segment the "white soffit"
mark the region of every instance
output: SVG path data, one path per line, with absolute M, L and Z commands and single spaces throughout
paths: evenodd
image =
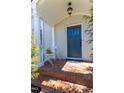
M 67 14 L 68 2 L 72 2 L 72 9 L 73 7 L 72 15 L 89 15 L 89 10 L 90 12 L 91 5 L 89 0 L 39 0 L 37 3 L 37 10 L 40 17 L 49 24 L 54 26 L 56 24 L 63 20 L 65 18 L 69 17 L 68 12 Z

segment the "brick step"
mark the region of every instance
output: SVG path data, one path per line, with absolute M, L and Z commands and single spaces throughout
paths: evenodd
M 39 70 L 41 73 L 41 75 L 44 75 L 55 78 L 66 81 L 78 84 L 89 87 L 90 88 L 94 87 L 93 86 L 93 78 L 92 73 L 86 73 L 88 74 L 84 73 L 86 74 L 76 73 L 70 72 L 59 70 L 49 68 L 45 69 L 47 68 L 40 68 Z
M 44 93 L 92 93 L 92 89 L 82 85 L 71 83 L 66 81 L 60 80 L 54 78 L 50 78 L 46 80 L 43 80 L 41 83 L 41 88 Z

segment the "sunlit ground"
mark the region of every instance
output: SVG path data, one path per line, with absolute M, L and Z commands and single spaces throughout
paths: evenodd
M 65 65 L 63 66 L 62 71 L 72 72 L 76 73 L 80 73 L 83 74 L 81 73 L 85 74 L 92 73 L 93 68 L 93 64 L 91 63 L 82 62 L 74 61 L 67 61 Z

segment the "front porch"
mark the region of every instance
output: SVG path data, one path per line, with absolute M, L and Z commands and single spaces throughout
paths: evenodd
M 37 13 L 40 19 L 41 28 L 42 29 L 35 31 L 38 37 L 39 35 L 38 41 L 38 45 L 40 48 L 40 59 L 43 60 L 38 62 L 41 63 L 39 70 L 38 70 L 40 74 L 36 79 L 32 80 L 32 84 L 36 85 L 40 85 L 39 86 L 44 93 L 92 93 L 93 83 L 93 74 L 92 57 L 90 57 L 92 45 L 87 42 L 89 38 L 87 34 L 85 32 L 86 26 L 85 17 L 90 15 L 91 2 L 87 0 L 52 0 L 52 2 L 49 0 L 39 0 L 36 4 Z M 73 3 L 72 4 L 73 9 L 74 9 L 70 17 L 67 12 L 69 2 Z M 50 59 L 54 59 L 53 65 L 52 65 L 48 62 L 46 62 Z M 40 31 L 40 35 L 38 32 L 36 31 Z M 72 61 L 74 60 L 81 60 L 77 61 Z M 86 61 L 81 61 L 82 60 L 84 60 Z M 65 59 L 70 59 L 68 60 Z
M 76 59 L 88 61 L 92 61 L 92 57 L 90 57 L 91 51 L 92 53 L 91 47 L 92 49 L 92 44 L 89 44 L 87 41 L 89 40 L 89 36 L 85 33 L 87 23 L 85 17 L 91 15 L 90 10 L 92 6 L 92 3 L 88 0 L 77 0 L 79 1 L 71 0 L 52 0 L 52 2 L 48 0 L 38 0 L 38 1 L 36 4 L 37 13 L 40 18 L 42 21 L 41 26 L 42 24 L 42 44 L 41 42 L 42 47 L 41 52 L 42 50 L 41 57 L 42 55 L 42 60 L 45 60 L 46 58 L 46 50 L 50 48 L 53 52 L 54 57 L 52 58 L 67 59 Z M 73 10 L 71 16 L 69 16 L 67 11 L 69 2 L 71 2 Z

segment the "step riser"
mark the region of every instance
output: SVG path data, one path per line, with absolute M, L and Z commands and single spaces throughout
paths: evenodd
M 59 79 L 70 82 L 82 85 L 86 86 L 90 88 L 94 87 L 93 86 L 93 79 L 92 74 L 82 74 L 69 72 L 54 70 L 51 71 L 51 69 L 40 69 L 40 71 L 42 75 L 46 75 L 51 77 Z

